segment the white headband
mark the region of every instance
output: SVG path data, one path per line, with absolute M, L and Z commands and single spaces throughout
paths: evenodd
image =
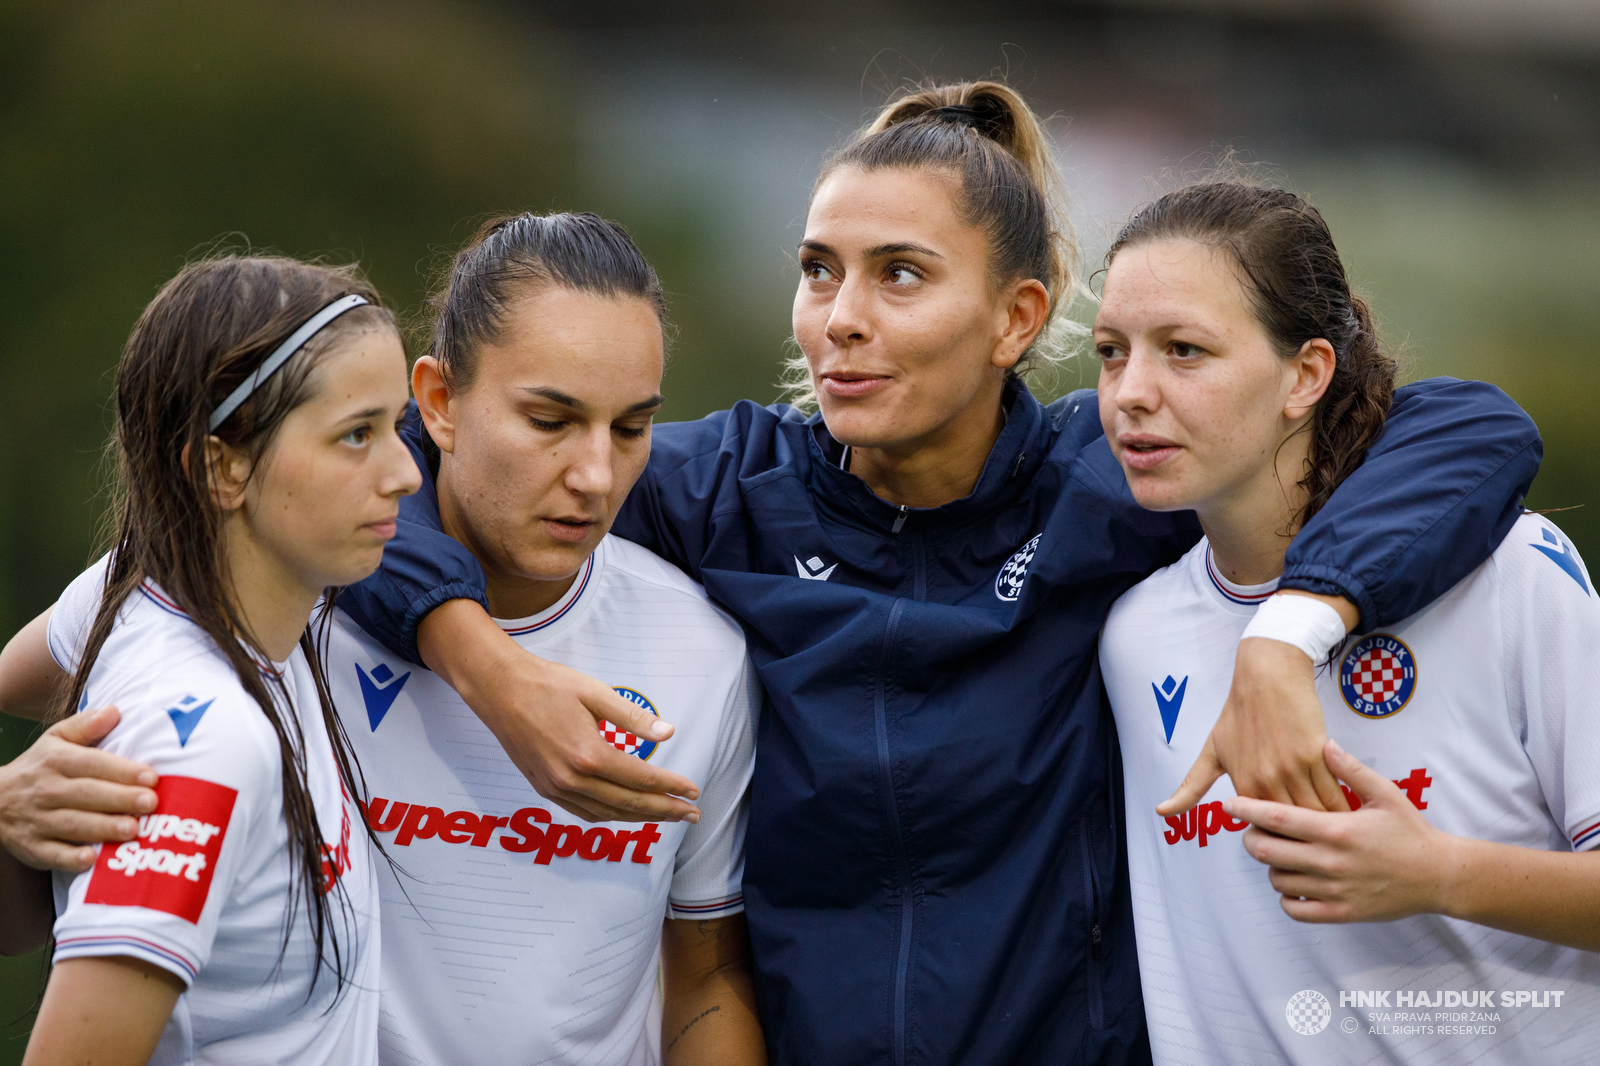
M 352 294 L 340 298 L 326 306 L 301 326 L 265 359 L 262 364 L 215 409 L 209 420 L 209 431 L 214 431 L 295 353 L 314 335 L 340 315 L 358 306 L 365 305 L 370 302 L 360 295 Z

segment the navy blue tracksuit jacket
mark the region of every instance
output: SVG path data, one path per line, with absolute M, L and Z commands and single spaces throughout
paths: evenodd
M 1101 431 L 1092 391 L 1044 407 L 1019 385 L 1007 391 L 1008 419 L 971 496 L 932 510 L 887 504 L 839 465 L 842 450 L 817 418 L 746 402 L 696 422 L 656 426 L 649 465 L 613 529 L 681 566 L 742 623 L 767 696 L 759 732 L 744 885 L 761 1013 L 773 1062 L 785 1066 L 1122 1063 L 1148 1060 L 1124 854 L 1115 733 L 1097 670 L 1097 634 L 1115 597 L 1152 571 L 1175 560 L 1200 537 L 1194 516 L 1149 514 L 1135 505 Z M 1290 548 L 1284 586 L 1348 595 L 1370 629 L 1413 613 L 1484 561 L 1515 519 L 1542 452 L 1534 426 L 1502 392 L 1483 384 L 1439 379 L 1401 389 L 1383 439 Z M 403 503 L 401 529 L 377 575 L 346 593 L 343 603 L 379 640 L 414 663 L 416 621 L 446 598 L 483 598 L 483 576 L 470 553 L 440 532 L 432 484 Z

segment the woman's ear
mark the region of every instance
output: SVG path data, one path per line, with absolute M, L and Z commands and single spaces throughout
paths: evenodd
M 244 505 L 246 487 L 253 465 L 247 456 L 228 445 L 215 436 L 207 436 L 203 446 L 203 457 L 209 491 L 213 501 L 219 509 L 225 512 L 239 509 Z M 190 473 L 191 451 L 187 443 L 180 454 L 180 461 L 186 473 Z
M 412 389 L 422 419 L 431 438 L 441 451 L 447 453 L 453 452 L 454 434 L 452 405 L 453 393 L 444 376 L 441 364 L 433 356 L 423 356 L 416 361 L 412 373 Z
M 1291 421 L 1296 421 L 1308 414 L 1325 393 L 1332 379 L 1336 365 L 1336 356 L 1330 342 L 1320 337 L 1304 343 L 1291 361 L 1292 384 L 1285 402 L 1284 415 Z
M 1013 285 L 1000 338 L 991 355 L 992 364 L 1003 371 L 1013 368 L 1042 330 L 1048 318 L 1050 307 L 1050 296 L 1044 285 L 1036 279 L 1027 279 Z

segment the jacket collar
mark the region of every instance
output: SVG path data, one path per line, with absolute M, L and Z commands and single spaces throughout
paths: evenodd
M 990 515 L 1025 491 L 1043 462 L 1052 432 L 1046 412 L 1020 380 L 1008 381 L 1001 399 L 1007 410 L 1006 422 L 988 457 L 973 491 L 967 496 L 936 508 L 905 508 L 901 531 L 915 529 L 919 532 L 965 524 Z M 902 508 L 875 495 L 861 478 L 840 467 L 845 447 L 831 436 L 819 412 L 806 421 L 810 467 L 807 482 L 812 491 L 829 500 L 840 503 L 888 533 L 902 515 Z

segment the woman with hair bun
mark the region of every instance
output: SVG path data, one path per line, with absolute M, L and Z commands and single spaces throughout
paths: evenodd
M 1436 601 L 1401 619 L 1366 626 L 1339 646 L 1316 686 L 1328 719 L 1327 766 L 1346 782 L 1351 812 L 1316 812 L 1242 796 L 1220 783 L 1196 809 L 1161 819 L 1154 809 L 1200 752 L 1229 691 L 1231 653 L 1279 582 L 1298 535 L 1361 468 L 1394 402 L 1395 363 L 1382 352 L 1367 304 L 1352 294 L 1328 228 L 1316 209 L 1289 192 L 1218 181 L 1174 191 L 1139 212 L 1112 245 L 1094 336 L 1101 359 L 1100 418 L 1137 501 L 1154 511 L 1195 510 L 1206 535 L 1185 557 L 1129 590 L 1112 608 L 1101 639 L 1101 664 L 1121 740 L 1134 914 L 1152 1048 L 1157 1063 L 1579 1063 L 1593 1060 L 1594 1011 L 1600 1006 L 1600 867 L 1585 852 L 1600 842 L 1600 784 L 1588 762 L 1600 742 L 1592 695 L 1600 686 L 1600 604 L 1569 541 L 1547 518 L 1525 513 L 1491 556 Z
M 1042 406 L 1021 379 L 1049 351 L 1073 289 L 1076 257 L 1046 134 L 1020 95 L 998 83 L 938 84 L 904 94 L 822 169 L 807 214 L 792 322 L 817 407 L 744 403 L 697 421 L 655 427 L 650 459 L 612 529 L 681 567 L 742 625 L 766 696 L 758 728 L 743 882 L 758 1005 L 774 1063 L 1110 1063 L 1147 1060 L 1120 815 L 1115 737 L 1099 679 L 1095 638 L 1116 596 L 1196 543 L 1193 518 L 1150 514 L 1131 499 L 1085 392 Z M 1535 428 L 1503 395 L 1488 386 L 1444 380 L 1400 390 L 1386 435 L 1295 541 L 1284 577 L 1294 603 L 1238 651 L 1234 726 L 1220 729 L 1215 758 L 1248 793 L 1326 807 L 1344 803 L 1321 758 L 1323 730 L 1311 659 L 1358 617 L 1379 626 L 1414 612 L 1480 563 L 1512 523 L 1539 456 Z M 391 652 L 449 679 L 542 794 L 586 819 L 694 817 L 597 739 L 594 722 L 630 713 L 605 679 L 585 679 L 523 650 L 483 610 L 484 574 L 471 553 L 442 532 L 431 494 L 414 497 L 380 575 L 350 591 L 343 602 Z M 1182 796 L 1204 790 L 1208 763 Z

